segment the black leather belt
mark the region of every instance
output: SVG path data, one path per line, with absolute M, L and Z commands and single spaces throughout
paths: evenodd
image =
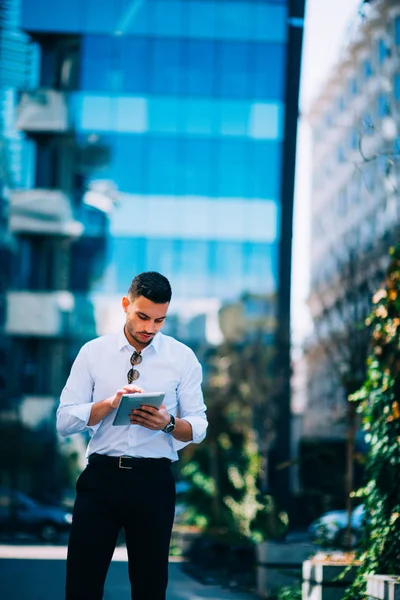
M 95 464 L 122 469 L 133 469 L 137 468 L 156 469 L 165 468 L 171 466 L 171 460 L 166 458 L 148 458 L 124 456 L 117 457 L 93 453 L 89 456 L 88 460 L 89 464 Z

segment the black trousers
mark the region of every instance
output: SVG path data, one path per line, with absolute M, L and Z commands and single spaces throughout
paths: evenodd
M 168 461 L 164 459 L 141 459 L 129 461 L 133 468 L 119 468 L 115 460 L 108 464 L 105 456 L 105 463 L 90 462 L 77 481 L 77 493 L 69 542 L 67 562 L 66 600 L 102 600 L 105 581 L 120 530 L 124 528 L 128 555 L 128 567 L 132 600 L 165 600 L 168 580 L 168 565 L 169 547 L 175 507 L 175 485 Z

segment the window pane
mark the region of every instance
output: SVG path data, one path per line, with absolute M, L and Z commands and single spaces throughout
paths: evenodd
M 144 153 L 146 164 L 146 193 L 155 194 L 174 195 L 179 192 L 178 187 L 179 178 L 182 174 L 182 158 L 178 156 L 176 139 L 153 138 L 146 140 Z
M 215 100 L 207 99 L 187 99 L 182 102 L 182 111 L 184 118 L 182 129 L 182 133 L 197 135 L 214 135 L 217 133 L 216 104 Z
M 283 139 L 284 118 L 283 120 L 284 114 L 283 106 L 278 104 L 256 103 L 251 106 L 249 133 L 250 136 L 257 139 Z
M 213 141 L 209 140 L 192 139 L 180 140 L 179 148 L 180 150 L 179 155 L 182 161 L 182 188 L 177 192 L 181 194 L 205 196 L 210 195 L 211 191 L 211 184 L 210 179 L 212 171 L 213 159 L 212 150 L 213 152 Z
M 179 94 L 180 90 L 181 62 L 181 42 L 177 40 L 162 39 L 164 40 L 154 40 L 151 73 L 152 73 L 151 90 L 154 93 L 158 93 Z
M 127 37 L 120 40 L 118 38 L 115 43 L 116 44 L 115 53 L 117 54 L 120 74 L 116 73 L 114 77 L 120 80 L 120 88 L 127 93 L 145 93 L 149 90 L 150 78 L 150 58 L 152 50 L 151 47 L 151 40 L 147 39 L 136 39 L 131 37 Z
M 184 117 L 181 112 L 181 106 L 178 98 L 163 98 L 151 97 L 148 99 L 149 115 L 149 129 L 151 132 L 178 133 L 182 128 L 182 120 Z
M 215 45 L 211 42 L 195 40 L 187 40 L 183 42 L 182 55 L 182 93 L 189 95 L 212 96 L 214 91 L 215 67 Z
M 109 92 L 114 89 L 111 87 L 113 74 L 117 67 L 116 63 L 113 59 L 114 54 L 113 49 L 113 43 L 111 37 L 101 36 L 85 36 L 82 41 L 81 86 L 82 89 L 92 91 L 105 91 Z
M 247 170 L 249 179 L 249 183 L 247 192 L 250 197 L 270 199 L 277 200 L 280 196 L 281 153 L 282 151 L 281 144 L 270 142 L 254 142 L 249 145 L 247 153 Z
M 245 167 L 246 155 L 246 145 L 242 141 L 230 140 L 222 140 L 219 142 L 218 167 L 219 178 L 218 185 L 218 195 L 224 197 L 245 197 L 247 194 L 246 178 L 248 173 Z
M 201 1 L 194 1 L 187 2 L 187 22 L 185 25 L 185 31 L 187 28 L 187 32 L 188 37 L 207 38 L 214 38 L 216 29 L 216 2 Z
M 287 10 L 286 6 L 274 6 L 269 3 L 265 3 L 261 2 L 252 7 L 252 29 L 253 39 L 259 40 L 281 42 L 286 41 L 287 33 Z
M 50 2 L 47 0 L 22 0 L 21 13 L 21 28 L 29 30 L 49 31 L 74 32 L 78 32 L 82 31 L 81 9 L 82 4 L 81 0 L 70 0 L 67 2 Z
M 244 136 L 248 135 L 248 129 L 250 117 L 250 106 L 248 102 L 222 100 L 217 102 L 215 108 L 218 119 L 218 133 L 222 135 L 233 136 Z
M 246 40 L 250 39 L 250 12 L 253 12 L 255 7 L 248 2 L 215 2 L 216 6 L 216 37 L 220 39 L 229 39 Z
M 249 63 L 250 74 L 249 76 L 252 82 L 252 95 L 258 99 L 283 99 L 284 95 L 285 62 L 286 58 L 286 47 L 282 44 L 255 44 L 251 46 L 251 55 Z
M 117 27 L 118 17 L 116 7 L 116 3 L 112 2 L 103 2 L 100 10 L 98 0 L 86 0 L 81 3 L 84 21 L 84 30 L 88 33 L 98 33 L 107 34 L 115 31 Z M 68 6 L 69 2 L 64 4 Z
M 179 36 L 183 33 L 182 29 L 184 4 L 183 0 L 153 0 L 149 3 L 150 7 L 150 14 L 149 33 L 153 35 L 162 36 Z
M 249 45 L 245 43 L 233 42 L 231 43 L 225 42 L 223 43 L 217 43 L 217 54 L 216 59 L 218 76 L 216 84 L 217 95 L 229 97 L 248 97 L 250 93 L 249 60 Z

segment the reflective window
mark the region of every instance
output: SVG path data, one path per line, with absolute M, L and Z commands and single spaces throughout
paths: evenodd
M 179 94 L 180 90 L 181 66 L 181 59 L 182 49 L 180 40 L 171 40 L 166 39 L 162 40 L 154 40 L 152 51 L 151 80 L 150 91 L 157 94 L 166 93 Z
M 49 0 L 21 0 L 21 25 L 22 29 L 45 31 L 79 32 L 81 28 L 81 12 L 82 0 L 70 0 L 67 2 L 49 2 Z
M 190 135 L 216 135 L 218 130 L 217 126 L 216 103 L 215 99 L 187 99 L 182 102 L 182 109 L 184 117 L 182 133 Z
M 81 80 L 80 85 L 84 90 L 97 91 L 111 91 L 111 82 L 112 74 L 117 68 L 114 58 L 113 47 L 113 42 L 111 38 L 104 36 L 88 36 L 83 38 L 81 58 L 82 63 L 81 70 Z
M 149 130 L 153 132 L 162 133 L 177 133 L 183 129 L 182 121 L 184 121 L 185 116 L 181 110 L 181 103 L 178 98 L 160 98 L 154 97 L 148 99 L 148 108 Z
M 386 95 L 384 94 L 379 94 L 378 99 L 378 108 L 377 112 L 379 117 L 382 118 L 390 114 L 390 109 L 388 99 Z
M 286 40 L 287 34 L 287 10 L 286 6 L 274 6 L 266 2 L 259 2 L 254 6 L 252 8 L 252 39 L 268 41 L 273 41 L 282 42 Z
M 109 135 L 101 137 L 101 143 L 109 148 L 110 158 L 110 163 L 107 165 L 101 165 L 97 170 L 94 166 L 91 170 L 91 179 L 108 179 L 114 182 L 122 192 L 139 193 L 143 193 L 144 189 L 145 177 L 144 169 L 146 164 L 144 159 L 145 153 L 145 140 L 142 136 L 136 135 Z
M 124 97 L 100 96 L 88 94 L 82 95 L 77 93 L 75 102 L 76 108 L 76 113 L 78 121 L 77 126 L 81 131 L 98 132 L 104 131 L 109 132 L 127 132 L 144 133 L 148 128 L 147 104 L 144 98 L 130 97 Z
M 278 104 L 255 103 L 251 107 L 249 130 L 249 135 L 254 138 L 259 139 L 283 139 L 283 134 L 284 123 L 283 121 L 284 113 L 283 106 Z
M 248 177 L 247 163 L 248 157 L 246 153 L 247 147 L 241 141 L 220 139 L 218 146 L 218 151 L 216 168 L 218 173 L 217 182 L 217 187 L 213 195 L 225 197 L 246 197 L 248 194 L 247 176 Z
M 243 97 L 247 97 L 249 94 L 250 77 L 249 76 L 249 64 L 250 58 L 249 53 L 250 45 L 237 42 L 219 43 L 216 58 L 216 69 L 218 76 L 216 79 L 216 91 L 218 96 L 223 96 L 228 98 Z
M 157 37 L 178 37 L 182 35 L 189 38 L 238 40 L 285 41 L 286 37 L 287 9 L 282 2 L 263 2 L 200 0 L 113 0 L 103 1 L 100 8 L 99 0 L 71 0 L 67 3 L 56 3 L 49 0 L 22 0 L 22 26 L 28 30 L 105 34 L 116 36 L 139 35 Z
M 249 2 L 216 2 L 216 37 L 219 39 L 225 39 L 246 40 L 251 39 L 252 31 L 252 17 L 254 17 L 254 9 Z
M 114 42 L 114 53 L 118 67 L 116 74 L 114 76 L 120 89 L 127 93 L 140 93 L 148 91 L 151 86 L 151 67 L 152 41 L 148 39 L 127 37 L 120 40 L 117 38 Z
M 179 187 L 181 185 L 179 176 L 183 174 L 184 170 L 183 165 L 183 157 L 178 155 L 178 141 L 174 138 L 153 138 L 145 141 L 144 157 L 146 162 L 146 193 L 153 194 L 172 195 L 180 193 Z
M 285 76 L 286 46 L 282 44 L 255 44 L 251 46 L 251 59 L 248 67 L 250 71 L 249 77 L 252 83 L 251 91 L 250 95 L 256 99 L 283 99 L 285 90 L 284 88 Z
M 118 3 L 112 2 L 116 5 L 118 12 L 115 32 L 119 35 L 133 34 L 140 35 L 144 35 L 148 33 L 150 21 L 151 21 L 151 9 L 150 2 L 141 0 L 131 1 L 133 0 L 118 0 Z M 90 0 L 95 3 L 98 0 Z
M 188 37 L 205 38 L 209 39 L 215 37 L 216 27 L 216 1 L 192 0 L 187 3 L 187 9 L 185 29 L 187 32 Z
M 215 104 L 218 121 L 218 132 L 220 135 L 233 136 L 247 136 L 248 132 L 250 117 L 250 106 L 248 102 L 223 100 Z
M 188 240 L 137 237 L 116 237 L 110 239 L 111 245 L 109 259 L 112 269 L 108 271 L 96 287 L 98 292 L 106 288 L 109 293 L 126 293 L 134 273 L 150 270 L 154 270 L 164 273 L 171 280 L 175 295 L 184 295 L 188 297 L 208 297 L 218 295 L 223 298 L 235 297 L 245 291 L 259 293 L 272 293 L 277 289 L 277 244 L 228 242 L 224 241 Z
M 114 2 L 103 2 L 100 10 L 98 0 L 85 0 L 80 3 L 83 16 L 83 25 L 82 30 L 88 33 L 100 33 L 105 34 L 113 32 L 117 30 L 119 26 L 119 16 L 117 13 L 117 4 Z M 68 6 L 69 3 L 64 3 Z
M 200 139 L 186 140 L 179 140 L 179 155 L 180 175 L 179 188 L 178 193 L 186 195 L 193 195 L 204 196 L 215 195 L 215 191 L 212 183 L 214 179 L 213 174 L 215 166 L 215 142 L 211 140 Z
M 395 41 L 396 45 L 400 45 L 400 16 L 396 16 L 394 21 L 395 33 Z
M 187 40 L 184 45 L 184 50 L 182 54 L 181 68 L 182 70 L 182 94 L 189 95 L 213 96 L 215 92 L 215 61 L 216 47 L 214 43 L 200 40 Z
M 162 36 L 166 35 L 179 37 L 178 36 L 182 35 L 183 27 L 183 20 L 184 0 L 153 0 L 148 2 L 150 11 L 150 22 L 149 33 L 152 35 Z
M 384 40 L 379 38 L 378 43 L 378 61 L 380 65 L 384 63 L 389 54 L 389 50 Z
M 400 101 L 400 74 L 396 74 L 394 78 L 394 89 L 395 99 L 398 101 Z
M 362 64 L 362 69 L 364 77 L 365 78 L 367 79 L 373 75 L 372 63 L 370 59 L 366 59 L 368 60 L 364 60 Z
M 280 143 L 268 142 L 255 142 L 249 146 L 247 156 L 248 190 L 248 196 L 258 198 L 265 198 L 276 199 L 280 197 L 281 177 L 281 170 L 282 156 L 281 158 L 282 147 Z
M 236 42 L 214 42 L 179 39 L 158 39 L 125 37 L 87 36 L 83 39 L 82 50 L 81 87 L 85 90 L 144 94 L 148 93 L 174 95 L 237 98 L 278 99 L 283 98 L 284 65 L 285 56 L 283 44 L 259 44 Z

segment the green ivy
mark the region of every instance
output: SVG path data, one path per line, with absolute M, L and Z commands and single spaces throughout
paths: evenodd
M 366 509 L 365 535 L 363 545 L 358 557 L 361 562 L 354 585 L 346 592 L 345 600 L 364 600 L 366 592 L 365 576 L 369 574 L 396 574 L 400 572 L 400 245 L 390 250 L 391 258 L 385 284 L 373 297 L 373 309 L 366 323 L 372 330 L 371 348 L 368 360 L 367 378 L 363 387 L 348 399 L 357 402 L 369 446 L 366 468 L 367 484 L 355 494 L 364 498 Z

